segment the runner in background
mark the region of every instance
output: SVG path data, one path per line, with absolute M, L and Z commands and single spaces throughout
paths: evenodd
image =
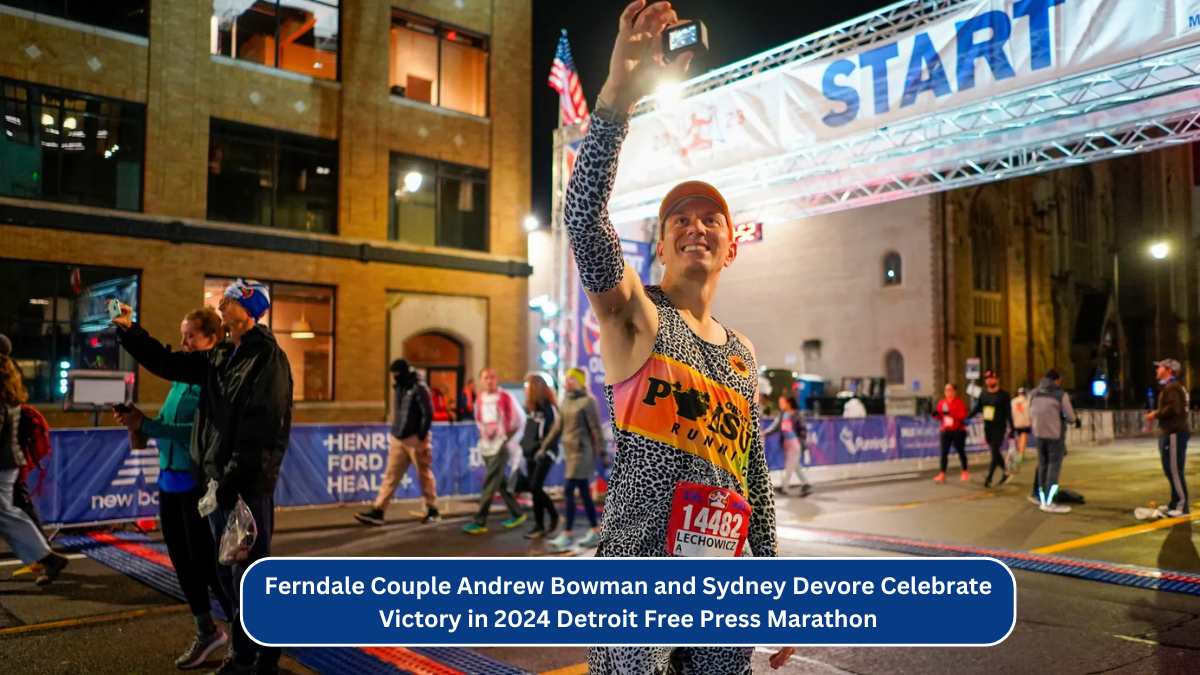
M 1007 483 L 1010 477 L 1010 472 L 1006 467 L 1002 447 L 1011 426 L 1012 401 L 1008 393 L 999 387 L 999 375 L 993 371 L 987 371 L 985 375 L 986 391 L 982 393 L 968 419 L 980 414 L 984 421 L 985 439 L 991 453 L 991 462 L 984 485 L 988 488 L 992 487 L 992 482 L 995 470 L 999 468 L 1003 474 L 1000 485 Z
M 803 469 L 803 453 L 807 430 L 805 422 L 795 396 L 781 396 L 778 401 L 781 413 L 763 433 L 763 437 L 780 432 L 785 460 L 784 474 L 780 486 L 775 489 L 780 495 L 786 495 L 788 484 L 793 474 L 798 478 L 801 484 L 800 497 L 807 497 L 812 490 Z
M 561 428 L 556 398 L 553 391 L 540 374 L 533 373 L 526 377 L 526 423 L 521 445 L 526 467 L 530 492 L 533 503 L 535 526 L 523 536 L 528 539 L 538 539 L 557 530 L 559 523 L 559 515 L 554 504 L 544 489 L 546 479 L 558 456 Z
M 1020 463 L 1024 463 L 1027 443 L 1031 430 L 1031 424 L 1029 414 L 1029 405 L 1025 388 L 1021 387 L 1017 391 L 1017 395 L 1012 399 L 1011 406 L 1014 446 L 1009 448 L 1008 467 L 1010 473 L 1017 473 Z
M 1043 512 L 1059 514 L 1069 513 L 1072 507 L 1055 502 L 1062 464 L 1066 451 L 1065 441 L 1066 427 L 1064 423 L 1075 423 L 1076 417 L 1069 397 L 1061 386 L 1062 376 L 1056 369 L 1050 369 L 1032 395 L 1030 403 L 1030 414 L 1033 435 L 1037 440 L 1038 462 L 1036 488 L 1036 501 Z
M 478 450 L 486 466 L 484 482 L 481 491 L 479 509 L 473 522 L 462 528 L 468 534 L 482 534 L 487 532 L 486 523 L 492 501 L 498 490 L 512 517 L 502 523 L 506 529 L 512 529 L 521 525 L 527 518 L 520 506 L 509 490 L 504 475 L 504 469 L 508 463 L 508 445 L 520 429 L 520 411 L 511 394 L 499 388 L 497 373 L 490 368 L 483 368 L 479 378 L 481 389 L 476 402 L 475 419 L 479 431 Z
M 617 448 L 596 557 L 638 557 L 740 555 L 745 547 L 756 557 L 777 557 L 774 502 L 759 426 L 757 369 L 752 344 L 742 335 L 723 326 L 710 313 L 720 273 L 738 257 L 729 207 L 716 187 L 695 181 L 678 184 L 663 198 L 658 212 L 656 257 L 664 267 L 661 286 L 645 286 L 623 256 L 619 237 L 606 212 L 617 170 L 617 162 L 635 104 L 665 80 L 682 80 L 692 57 L 687 52 L 668 66 L 662 60 L 662 31 L 678 20 L 669 2 L 634 1 L 622 12 L 608 76 L 579 152 L 565 198 L 564 218 L 581 281 L 600 324 L 600 350 L 606 374 L 606 390 Z M 608 647 L 589 649 L 590 674 L 655 675 L 673 667 L 685 673 L 748 675 L 752 672 L 752 647 Z M 772 667 L 779 668 L 795 650 L 787 647 L 771 657 Z M 691 519 L 692 497 L 705 501 L 704 515 Z M 719 414 L 720 427 L 706 420 Z
M 950 448 L 954 447 L 957 451 L 962 467 L 960 479 L 964 483 L 970 480 L 967 457 L 965 449 L 967 409 L 965 403 L 957 395 L 957 386 L 952 383 L 947 383 L 944 388 L 944 397 L 936 406 L 934 416 L 941 420 L 940 455 L 940 472 L 933 481 L 944 484 Z
M 575 493 L 578 492 L 591 527 L 577 544 L 584 548 L 594 546 L 598 543 L 597 529 L 598 523 L 596 510 L 591 495 L 589 483 L 596 473 L 596 456 L 603 447 L 603 442 L 596 400 L 588 392 L 586 373 L 577 367 L 567 371 L 564 384 L 567 392 L 562 403 L 555 430 L 551 434 L 560 433 L 566 461 L 565 508 L 565 529 L 547 544 L 562 550 L 571 546 L 573 525 L 576 513 Z

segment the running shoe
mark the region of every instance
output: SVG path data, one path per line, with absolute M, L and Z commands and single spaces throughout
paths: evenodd
M 210 675 L 251 675 L 255 674 L 255 666 L 252 664 L 242 664 L 238 663 L 231 657 L 227 657 L 221 667 L 215 671 L 211 671 Z
M 580 547 L 585 548 L 591 548 L 598 545 L 599 541 L 597 533 L 593 530 L 589 529 L 583 537 L 577 542 Z
M 565 549 L 570 548 L 573 542 L 571 535 L 565 531 L 561 532 L 555 537 L 546 543 L 550 546 L 559 549 Z
M 20 568 L 13 572 L 12 575 L 14 578 L 31 574 L 36 574 L 40 575 L 44 571 L 44 566 L 36 562 Z
M 471 523 L 462 528 L 465 533 L 475 535 L 487 533 L 487 527 L 476 523 Z
M 1064 514 L 1071 512 L 1071 507 L 1066 505 L 1050 503 L 1048 504 L 1043 504 L 1040 506 L 1040 510 L 1047 513 Z
M 945 482 L 945 473 L 941 472 L 934 478 L 934 482 L 941 484 Z
M 999 483 L 999 486 L 1003 486 L 1007 484 L 1012 476 L 1011 472 L 1004 474 Z
M 547 533 L 544 527 L 536 526 L 534 528 L 524 534 L 524 538 L 529 539 L 540 539 L 544 537 Z
M 518 527 L 527 521 L 527 514 L 522 514 L 518 516 L 504 521 L 503 526 L 507 529 L 512 529 Z
M 811 494 L 813 489 L 811 485 L 805 484 L 800 487 L 800 497 L 806 497 Z
M 57 579 L 62 570 L 68 565 L 69 559 L 64 556 L 54 552 L 51 553 L 38 562 L 44 566 L 43 573 L 36 579 L 35 584 L 38 586 L 45 586 L 50 584 Z
M 970 478 L 970 472 L 965 470 L 961 472 L 960 479 L 961 482 L 969 482 Z
M 229 641 L 227 634 L 218 628 L 211 635 L 205 636 L 197 634 L 184 652 L 175 662 L 176 669 L 184 670 L 196 668 L 203 664 L 211 654 Z
M 354 514 L 354 518 L 359 522 L 365 525 L 376 526 L 381 526 L 385 524 L 383 511 L 379 509 L 371 509 L 371 510 Z
M 992 487 L 992 483 L 991 479 L 986 479 L 984 483 L 984 487 L 986 488 L 990 488 Z
M 1030 495 L 1028 497 L 1027 495 L 1027 500 L 1036 505 L 1040 505 L 1041 503 L 1037 496 Z
M 441 517 L 438 509 L 430 507 L 421 522 L 424 524 L 436 523 L 441 521 Z

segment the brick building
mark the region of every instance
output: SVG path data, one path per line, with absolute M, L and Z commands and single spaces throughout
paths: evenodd
M 403 356 L 426 369 L 431 384 L 454 391 L 485 363 L 498 367 L 502 379 L 519 379 L 525 370 L 527 263 L 523 220 L 530 202 L 530 2 L 526 0 L 127 0 L 94 4 L 0 0 L 0 107 L 5 108 L 0 156 L 0 331 L 11 337 L 35 401 L 46 411 L 61 410 L 63 368 L 131 369 L 106 325 L 102 299 L 116 295 L 131 303 L 151 334 L 174 343 L 182 316 L 203 303 L 214 304 L 229 277 L 248 277 L 270 282 L 276 305 L 267 320 L 292 362 L 299 422 L 379 420 L 385 417 L 389 360 Z M 165 397 L 168 384 L 144 372 L 138 380 L 138 400 L 151 407 Z M 84 424 L 86 416 L 59 413 L 50 420 L 59 427 Z

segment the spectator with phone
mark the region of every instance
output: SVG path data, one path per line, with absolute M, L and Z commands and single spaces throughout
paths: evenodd
M 209 588 L 228 617 L 233 615 L 229 599 L 218 578 L 214 537 L 208 522 L 199 512 L 198 504 L 205 491 L 197 479 L 198 470 L 190 455 L 191 440 L 201 390 L 199 385 L 174 381 L 157 418 L 148 418 L 134 405 L 115 406 L 117 420 L 134 434 L 156 439 L 159 456 L 159 508 L 163 538 L 178 580 L 197 626 L 196 636 L 175 663 L 179 669 L 197 668 L 215 651 L 228 642 L 228 637 L 213 621 L 209 596 Z M 223 336 L 220 316 L 209 307 L 190 312 L 181 323 L 181 346 L 184 353 L 206 352 L 216 346 Z
M 243 574 L 254 562 L 269 556 L 274 514 L 274 490 L 289 439 L 292 413 L 293 385 L 289 360 L 268 328 L 257 323 L 270 308 L 270 298 L 265 284 L 238 278 L 225 289 L 219 305 L 222 326 L 229 336 L 209 351 L 173 352 L 132 321 L 132 309 L 122 303 L 116 319 L 118 339 L 123 348 L 151 373 L 171 381 L 200 386 L 190 454 L 204 480 L 216 482 L 217 510 L 208 517 L 214 538 L 218 542 L 239 499 L 245 503 L 257 524 L 257 538 L 246 559 L 218 568 L 222 586 L 230 599 L 233 612 L 229 617 L 232 648 L 218 675 L 277 673 L 280 649 L 258 645 L 243 630 L 240 619 L 240 585 Z

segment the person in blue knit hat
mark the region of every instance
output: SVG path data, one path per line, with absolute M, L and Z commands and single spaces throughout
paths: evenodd
M 240 619 L 240 589 L 242 576 L 253 563 L 270 555 L 274 508 L 274 491 L 290 435 L 293 393 L 290 363 L 271 332 L 257 322 L 269 311 L 271 302 L 267 286 L 254 280 L 237 279 L 223 292 L 218 309 L 228 337 L 206 352 L 174 352 L 131 321 L 132 309 L 122 303 L 120 315 L 113 320 L 121 346 L 151 373 L 170 381 L 201 386 L 190 452 L 200 485 L 216 482 L 217 510 L 208 517 L 215 541 L 220 541 L 228 519 L 240 499 L 246 503 L 257 525 L 257 538 L 246 559 L 218 569 L 218 576 L 234 610 L 229 618 L 232 648 L 219 673 L 223 675 L 278 673 L 279 649 L 256 644 L 243 630 Z

